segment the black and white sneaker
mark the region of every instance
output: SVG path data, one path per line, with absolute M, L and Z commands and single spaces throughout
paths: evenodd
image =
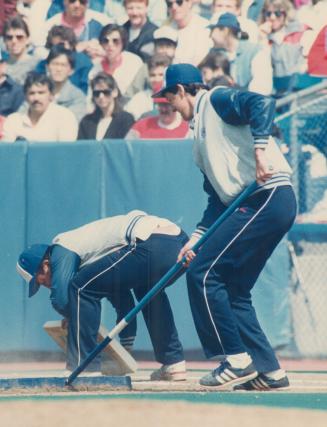
M 235 386 L 234 389 L 236 391 L 246 390 L 247 391 L 270 391 L 274 390 L 285 389 L 289 387 L 289 381 L 287 375 L 277 380 L 271 378 L 262 373 L 260 373 L 257 377 L 242 384 Z
M 224 361 L 215 369 L 211 372 L 200 379 L 200 384 L 204 386 L 212 386 L 218 389 L 232 389 L 232 387 L 249 381 L 255 378 L 258 374 L 254 367 L 252 363 L 248 365 L 245 369 L 233 368 L 228 361 Z

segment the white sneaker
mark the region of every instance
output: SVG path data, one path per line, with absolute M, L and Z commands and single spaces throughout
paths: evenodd
M 152 372 L 150 376 L 150 380 L 153 381 L 182 381 L 186 380 L 186 366 L 185 361 L 181 361 L 174 364 L 167 365 L 163 365 L 158 369 Z

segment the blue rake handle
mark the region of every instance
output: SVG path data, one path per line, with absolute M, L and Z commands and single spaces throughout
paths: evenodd
M 165 287 L 166 287 L 168 283 L 172 284 L 176 279 L 178 274 L 185 268 L 183 264 L 187 261 L 185 255 L 181 261 L 177 262 L 153 287 L 123 319 L 110 331 L 105 339 L 97 345 L 94 349 L 76 369 L 71 374 L 67 379 L 65 384 L 70 385 L 74 380 L 89 364 L 113 339 L 117 335 L 121 332 L 134 317 L 147 305 L 149 301 Z M 256 182 L 254 182 L 246 188 L 231 204 L 206 232 L 195 244 L 192 249 L 196 254 L 200 248 L 208 239 L 228 216 L 233 213 L 238 206 L 257 188 Z

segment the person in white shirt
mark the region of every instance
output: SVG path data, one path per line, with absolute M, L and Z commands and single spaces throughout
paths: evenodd
M 27 77 L 24 86 L 25 97 L 28 104 L 28 109 L 26 113 L 21 113 L 17 112 L 8 116 L 5 122 L 3 132 L 3 142 L 14 142 L 18 140 L 22 140 L 44 142 L 68 142 L 75 141 L 77 137 L 78 123 L 73 113 L 68 109 L 53 103 L 53 82 L 45 75 L 34 72 L 30 72 Z
M 196 66 L 202 61 L 212 46 L 212 42 L 210 39 L 210 33 L 208 28 L 209 21 L 193 12 L 192 8 L 193 4 L 192 0 L 166 0 L 169 16 L 169 25 L 176 29 L 178 33 L 178 39 L 174 62 L 177 63 L 190 63 Z

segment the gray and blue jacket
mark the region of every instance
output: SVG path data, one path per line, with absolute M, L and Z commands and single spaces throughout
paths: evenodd
M 218 212 L 226 208 L 241 191 L 256 179 L 256 166 L 254 148 L 264 148 L 269 162 L 273 167 L 275 172 L 271 179 L 259 185 L 258 191 L 284 185 L 291 185 L 290 179 L 291 169 L 271 134 L 275 110 L 275 102 L 272 98 L 255 93 L 227 87 L 216 87 L 208 91 L 199 91 L 195 100 L 193 125 L 195 142 L 193 148 L 193 152 L 196 163 L 204 175 L 204 189 L 209 195 L 208 205 L 200 222 L 197 227 L 196 233 L 202 234 L 215 220 Z

